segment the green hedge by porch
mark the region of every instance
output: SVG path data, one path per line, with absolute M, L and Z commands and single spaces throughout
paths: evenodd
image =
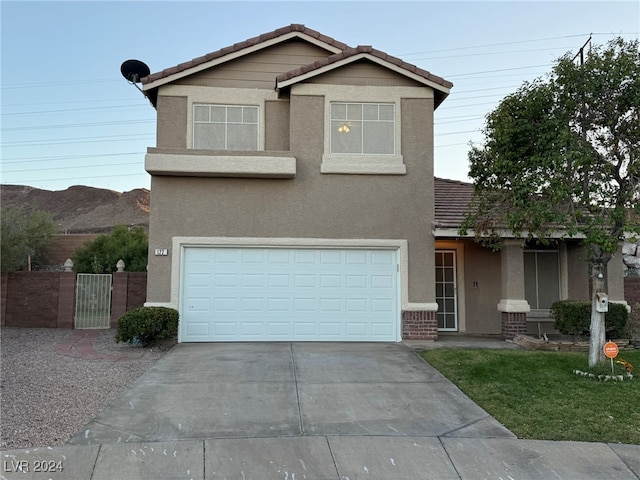
M 562 334 L 577 336 L 589 336 L 591 319 L 591 309 L 592 305 L 590 301 L 561 300 L 554 303 L 550 309 L 555 321 L 554 326 Z M 609 311 L 605 315 L 605 329 L 607 339 L 618 339 L 629 338 L 628 323 L 628 312 L 626 306 L 622 304 L 610 303 L 608 307 Z
M 154 344 L 159 340 L 175 336 L 177 333 L 179 318 L 179 314 L 177 310 L 165 307 L 142 307 L 128 311 L 119 319 L 117 326 L 116 342 L 127 342 L 135 345 L 139 344 L 146 347 Z

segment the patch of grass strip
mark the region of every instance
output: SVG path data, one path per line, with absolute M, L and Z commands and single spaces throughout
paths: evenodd
M 468 396 L 520 438 L 640 444 L 640 351 L 622 351 L 619 356 L 634 365 L 634 379 L 621 382 L 605 382 L 578 376 L 572 373 L 574 369 L 587 370 L 588 358 L 586 353 L 507 350 L 442 350 L 422 351 L 423 358 L 455 384 Z

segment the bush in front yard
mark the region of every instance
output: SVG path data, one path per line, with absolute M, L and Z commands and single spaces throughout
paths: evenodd
M 174 309 L 163 307 L 142 307 L 126 312 L 118 321 L 116 339 L 117 342 L 126 342 L 134 344 L 140 344 L 146 347 L 154 344 L 159 340 L 176 336 L 178 327 L 179 313 Z
M 554 326 L 561 333 L 566 335 L 581 336 L 588 336 L 590 331 L 591 313 L 591 301 L 585 301 L 563 300 L 555 302 L 552 306 L 551 311 L 555 321 Z M 629 334 L 627 326 L 628 318 L 628 312 L 626 306 L 622 304 L 613 303 L 609 303 L 609 310 L 605 315 L 605 328 L 607 339 L 617 339 L 628 338 Z

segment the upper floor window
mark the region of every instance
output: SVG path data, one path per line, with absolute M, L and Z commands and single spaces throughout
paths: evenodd
M 259 110 L 257 106 L 224 105 L 214 104 L 194 104 L 193 109 L 193 148 L 198 149 L 219 150 L 252 151 L 258 150 L 259 138 Z
M 395 151 L 395 104 L 383 103 L 352 103 L 332 102 L 330 107 L 331 123 L 331 136 L 330 140 L 331 154 L 393 155 Z

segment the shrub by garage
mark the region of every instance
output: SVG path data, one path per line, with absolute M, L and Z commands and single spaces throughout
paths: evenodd
M 153 345 L 163 339 L 171 338 L 177 335 L 179 319 L 179 314 L 177 310 L 166 307 L 141 307 L 129 311 L 119 318 L 117 327 L 116 342 L 125 342 L 146 347 Z

